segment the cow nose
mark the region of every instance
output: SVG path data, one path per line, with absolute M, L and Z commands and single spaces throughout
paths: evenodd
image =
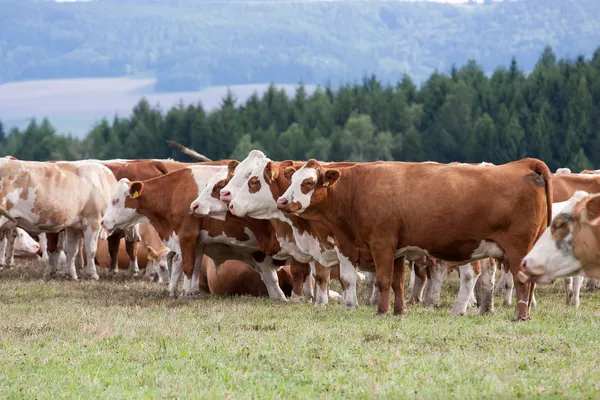
M 233 203 L 230 203 L 228 207 L 231 212 L 233 212 L 234 208 L 234 207 Z
M 523 271 L 527 269 L 527 260 L 523 260 L 521 264 L 521 270 L 523 270 Z
M 229 190 L 225 190 L 223 188 L 220 192 L 220 197 L 221 201 L 230 201 L 231 199 L 231 193 Z
M 289 202 L 288 198 L 280 197 L 277 202 L 278 207 L 281 208 L 285 207 Z
M 196 203 L 197 204 L 192 204 L 190 208 L 189 213 L 190 215 L 193 214 L 198 208 L 200 206 Z
M 101 220 L 101 227 L 105 229 L 106 229 L 105 222 L 104 220 Z

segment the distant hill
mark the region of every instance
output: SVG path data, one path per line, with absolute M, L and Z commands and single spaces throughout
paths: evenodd
M 504 64 L 514 55 L 522 68 L 530 70 L 545 45 L 551 45 L 558 56 L 590 55 L 600 43 L 600 0 L 530 0 L 495 2 L 488 4 L 452 5 L 426 2 L 273 0 L 99 0 L 87 2 L 42 2 L 31 0 L 0 0 L 0 82 L 37 79 L 139 76 L 157 78 L 156 91 L 191 91 L 210 86 L 273 82 L 337 83 L 357 80 L 364 74 L 374 73 L 385 81 L 397 81 L 403 73 L 408 73 L 418 81 L 425 78 L 435 69 L 448 70 L 453 63 L 461 64 L 473 57 L 487 71 Z

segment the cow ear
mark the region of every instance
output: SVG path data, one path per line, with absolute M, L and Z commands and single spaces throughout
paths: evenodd
M 291 166 L 284 169 L 284 177 L 289 181 L 291 181 L 293 175 L 296 171 L 297 170 L 293 167 Z
M 147 246 L 147 260 L 154 260 L 158 258 L 158 255 L 156 251 L 151 246 Z
M 322 179 L 322 183 L 323 187 L 327 187 L 331 186 L 336 183 L 340 176 L 340 171 L 335 169 L 330 169 L 332 170 L 328 170 L 323 174 Z
M 273 182 L 278 176 L 278 170 L 277 166 L 274 165 L 272 161 L 269 161 L 266 165 L 264 171 L 264 175 L 265 181 L 269 184 Z
M 143 183 L 139 181 L 134 181 L 136 182 L 132 182 L 130 186 L 129 193 L 132 198 L 136 198 L 140 196 L 142 193 L 144 184 Z
M 229 174 L 233 175 L 237 166 L 239 165 L 239 161 L 235 160 L 230 160 L 228 164 L 228 170 Z
M 280 168 L 281 167 L 289 167 L 294 165 L 294 162 L 291 160 L 285 160 L 279 163 Z
M 600 222 L 600 195 L 595 195 L 590 198 L 586 205 L 586 216 L 588 220 L 590 225 L 597 226 Z

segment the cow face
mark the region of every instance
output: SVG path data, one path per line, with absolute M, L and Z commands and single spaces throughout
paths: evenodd
M 304 212 L 311 205 L 315 205 L 325 200 L 327 195 L 327 189 L 335 184 L 340 176 L 340 172 L 335 169 L 324 169 L 317 160 L 311 159 L 302 167 L 296 171 L 291 167 L 286 168 L 284 174 L 291 182 L 289 187 L 281 197 L 277 201 L 277 207 L 284 212 L 298 215 Z
M 593 227 L 587 219 L 585 209 L 580 206 L 581 202 L 589 199 L 588 193 L 578 190 L 568 201 L 553 204 L 553 219 L 550 226 L 536 242 L 531 250 L 523 259 L 519 279 L 524 282 L 533 281 L 540 283 L 550 283 L 559 277 L 576 275 L 582 268 L 582 258 L 577 256 L 577 252 L 587 252 L 590 248 L 587 242 Z
M 27 232 L 20 228 L 16 228 L 14 231 L 15 238 L 14 247 L 14 255 L 20 256 L 34 254 L 38 253 L 40 249 L 40 246 Z
M 156 274 L 158 279 L 158 283 L 168 284 L 170 280 L 167 256 L 171 250 L 167 247 L 163 247 L 162 249 L 158 250 L 153 249 L 151 246 L 147 246 L 147 258 L 148 262 L 146 268 L 150 268 Z
M 220 199 L 228 204 L 229 211 L 236 216 L 241 217 L 248 216 L 259 219 L 266 219 L 276 217 L 277 211 L 276 201 L 269 187 L 277 177 L 279 172 L 277 166 L 260 151 L 252 150 L 246 159 L 230 170 L 233 176 L 227 184 L 220 192 Z
M 228 204 L 220 200 L 220 192 L 225 187 L 232 177 L 233 175 L 230 169 L 235 171 L 235 168 L 240 162 L 233 161 L 231 166 L 216 174 L 208 180 L 206 187 L 202 190 L 197 198 L 191 203 L 189 213 L 201 217 L 209 217 L 220 220 L 225 220 L 228 209 Z
M 143 193 L 143 183 L 138 181 L 136 182 L 130 182 L 127 178 L 123 178 L 118 182 L 114 193 L 111 199 L 111 203 L 108 207 L 100 225 L 110 233 L 116 229 L 124 229 L 132 226 L 145 219 L 143 215 L 139 214 L 134 206 L 133 201 Z

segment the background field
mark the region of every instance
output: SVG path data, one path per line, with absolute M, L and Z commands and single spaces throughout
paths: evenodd
M 459 286 L 454 273 L 443 291 L 441 307 L 435 310 L 410 305 L 406 319 L 391 316 L 377 317 L 374 308 L 362 306 L 355 312 L 343 312 L 335 302 L 324 310 L 308 304 L 279 304 L 267 299 L 202 297 L 194 300 L 167 298 L 163 287 L 121 277 L 114 281 L 84 282 L 43 281 L 41 265 L 26 264 L 0 274 L 0 398 L 57 398 L 66 396 L 88 398 L 334 398 L 346 397 L 431 398 L 506 398 L 541 396 L 545 398 L 594 398 L 600 394 L 597 370 L 599 349 L 598 294 L 584 293 L 578 311 L 563 305 L 562 281 L 537 291 L 538 306 L 528 323 L 512 322 L 513 308 L 504 308 L 498 296 L 496 313 L 484 316 L 453 318 L 447 316 Z M 364 299 L 364 286 L 359 298 Z

